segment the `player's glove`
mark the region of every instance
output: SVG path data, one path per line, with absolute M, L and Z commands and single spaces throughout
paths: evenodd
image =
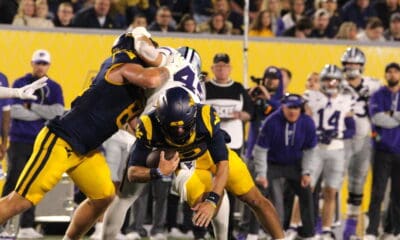
M 20 88 L 17 88 L 13 89 L 13 97 L 17 98 L 24 99 L 36 100 L 38 98 L 34 94 L 35 91 L 47 85 L 47 77 L 43 77 L 30 84 Z
M 329 145 L 331 143 L 332 139 L 336 138 L 338 134 L 337 135 L 337 130 L 323 130 L 319 132 L 318 137 L 318 141 L 323 144 Z
M 184 67 L 186 63 L 184 59 L 181 55 L 181 54 L 177 52 L 168 56 L 167 62 L 165 66 L 168 70 L 171 76 L 173 76 L 176 72 L 180 70 Z

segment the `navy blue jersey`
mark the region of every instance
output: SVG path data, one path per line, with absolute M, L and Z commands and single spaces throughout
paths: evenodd
M 125 57 L 122 62 L 120 57 L 116 55 L 105 60 L 91 86 L 80 96 L 73 101 L 71 110 L 67 112 L 63 115 L 52 120 L 48 124 L 49 129 L 69 143 L 73 150 L 81 154 L 85 154 L 97 148 L 108 138 L 120 128 L 129 120 L 140 115 L 144 108 L 146 101 L 143 88 L 130 84 L 126 81 L 122 84 L 116 84 L 107 80 L 107 73 L 112 69 L 128 62 L 143 65 L 141 61 L 133 56 L 128 56 L 128 54 L 121 54 Z
M 137 140 L 131 152 L 129 163 L 130 166 L 146 166 L 146 159 L 148 155 L 154 148 L 159 149 L 171 149 L 179 152 L 180 161 L 192 161 L 203 155 L 208 149 L 214 163 L 225 160 L 228 160 L 228 150 L 226 145 L 227 137 L 229 137 L 220 127 L 220 120 L 214 109 L 207 105 L 197 104 L 197 117 L 196 121 L 195 132 L 185 144 L 181 145 L 177 145 L 171 142 L 166 139 L 156 118 L 154 111 L 146 115 L 141 116 L 140 121 L 137 126 L 136 131 Z

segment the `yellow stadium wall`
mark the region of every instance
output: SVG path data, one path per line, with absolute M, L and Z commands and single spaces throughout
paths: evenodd
M 10 82 L 30 71 L 30 58 L 34 50 L 41 48 L 49 50 L 52 56 L 52 64 L 48 75 L 62 85 L 67 108 L 71 102 L 83 89 L 89 85 L 91 78 L 95 75 L 100 63 L 110 54 L 110 47 L 117 35 L 106 35 L 57 32 L 41 32 L 10 30 L 0 30 L 0 47 L 1 51 L 0 64 L 0 71 L 7 75 Z M 265 68 L 270 65 L 285 67 L 291 70 L 293 74 L 293 78 L 288 90 L 292 92 L 300 93 L 304 92 L 306 76 L 313 71 L 319 72 L 324 64 L 331 63 L 340 65 L 340 58 L 344 50 L 349 46 L 344 43 L 329 45 L 321 41 L 322 44 L 310 43 L 296 43 L 280 42 L 278 38 L 275 42 L 250 41 L 248 54 L 249 60 L 249 75 L 261 76 Z M 225 52 L 230 55 L 233 68 L 232 78 L 237 81 L 243 82 L 243 57 L 242 44 L 240 40 L 200 38 L 192 39 L 179 37 L 157 36 L 153 38 L 161 44 L 175 47 L 189 45 L 197 49 L 202 57 L 204 71 L 211 72 L 210 68 L 213 55 L 218 52 Z M 388 62 L 395 61 L 400 62 L 400 48 L 396 47 L 358 46 L 366 53 L 367 61 L 365 74 L 382 80 L 384 67 Z M 342 209 L 345 210 L 346 191 L 342 190 Z M 366 210 L 368 202 L 364 201 L 362 209 Z M 369 184 L 366 184 L 366 194 L 370 191 Z M 369 201 L 369 193 L 365 199 Z

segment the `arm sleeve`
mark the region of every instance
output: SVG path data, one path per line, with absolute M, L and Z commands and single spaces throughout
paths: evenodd
M 313 166 L 317 165 L 314 163 L 315 155 L 315 147 L 313 148 L 304 150 L 303 152 L 302 165 L 302 175 L 309 174 L 313 171 Z
M 387 114 L 383 112 L 379 112 L 381 113 L 377 113 L 371 117 L 371 122 L 377 126 L 385 128 L 394 128 L 400 125 L 399 121 Z
M 137 140 L 131 148 L 130 154 L 129 155 L 128 166 L 146 166 L 146 161 L 147 157 L 150 153 L 153 150 L 147 146 L 146 145 L 143 141 L 139 140 Z
M 349 139 L 353 137 L 355 133 L 356 129 L 354 128 L 356 127 L 355 124 L 356 124 L 354 118 L 351 116 L 347 117 L 346 116 L 344 120 L 345 122 L 345 130 L 343 132 L 343 139 Z
M 50 105 L 44 105 L 33 103 L 32 104 L 30 109 L 42 118 L 49 120 L 52 119 L 57 116 L 62 114 L 64 111 L 64 106 L 58 103 Z
M 255 170 L 256 176 L 265 177 L 266 179 L 267 175 L 267 170 L 268 166 L 267 162 L 268 154 L 268 149 L 262 147 L 258 145 L 255 145 L 253 150 L 253 154 L 254 160 Z
M 42 119 L 41 116 L 40 116 L 36 113 L 27 109 L 20 104 L 15 104 L 11 106 L 11 118 L 20 120 L 29 121 L 33 121 L 37 120 Z
M 372 95 L 369 101 L 369 111 L 371 118 L 371 122 L 375 125 L 379 127 L 388 128 L 393 128 L 399 126 L 399 121 L 387 114 L 384 108 L 383 99 L 382 100 L 383 97 L 380 91 L 378 91 Z

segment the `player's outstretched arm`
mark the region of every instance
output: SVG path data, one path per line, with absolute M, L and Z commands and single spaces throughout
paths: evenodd
M 43 77 L 30 84 L 20 88 L 16 88 L 0 87 L 0 98 L 13 98 L 28 99 L 35 100 L 38 98 L 33 94 L 36 90 L 46 86 L 47 77 Z
M 111 71 L 108 76 L 112 81 L 122 83 L 124 78 L 131 83 L 145 88 L 156 88 L 160 86 L 166 82 L 176 72 L 183 68 L 185 61 L 182 56 L 178 53 L 170 55 L 167 61 L 167 64 L 163 67 L 145 68 L 137 64 L 125 64 L 118 69 L 118 71 Z

